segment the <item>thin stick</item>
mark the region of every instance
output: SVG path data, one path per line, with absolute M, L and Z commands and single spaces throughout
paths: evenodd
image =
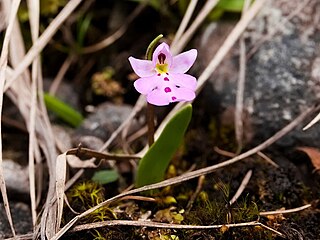
M 237 201 L 237 200 L 240 196 L 246 187 L 249 182 L 252 175 L 252 170 L 249 170 L 246 174 L 241 183 L 238 189 L 233 197 L 229 202 L 230 206 L 235 202 Z
M 239 76 L 237 84 L 236 100 L 235 109 L 235 119 L 234 117 L 235 125 L 235 133 L 236 139 L 238 146 L 236 153 L 240 153 L 243 146 L 243 113 L 244 90 L 245 86 L 246 68 L 246 50 L 245 39 L 243 35 L 239 38 L 240 52 L 239 66 L 240 66 L 239 72 Z M 244 3 L 242 11 L 242 17 L 244 17 L 244 15 L 249 7 L 251 2 L 251 0 L 245 0 Z
M 198 178 L 198 182 L 197 187 L 195 191 L 191 196 L 186 208 L 186 212 L 190 212 L 190 211 L 192 208 L 193 204 L 200 192 L 202 188 L 204 183 L 205 177 L 204 175 L 203 175 Z
M 304 131 L 308 129 L 312 126 L 319 121 L 320 121 L 320 112 L 316 117 L 303 128 Z
M 259 213 L 260 216 L 274 215 L 281 214 L 285 214 L 298 212 L 306 209 L 312 206 L 311 204 L 306 204 L 306 205 L 299 207 L 291 209 L 283 210 L 272 211 L 262 212 Z
M 235 157 L 231 159 L 221 163 L 211 166 L 186 173 L 180 176 L 165 180 L 161 182 L 149 185 L 148 185 L 119 194 L 103 202 L 75 217 L 62 228 L 51 240 L 57 240 L 66 232 L 80 219 L 84 217 L 93 212 L 101 207 L 105 206 L 118 199 L 122 197 L 127 195 L 131 195 L 136 193 L 155 189 L 160 188 L 179 183 L 207 174 L 211 173 L 219 169 L 229 165 L 233 164 L 246 158 L 268 147 L 281 138 L 301 123 L 307 117 L 311 114 L 315 112 L 319 111 L 320 107 L 315 106 L 306 110 L 302 113 L 295 119 L 282 129 L 270 138 L 254 148 Z
M 109 221 L 106 221 L 94 223 L 85 224 L 74 227 L 70 232 L 74 232 L 81 231 L 96 228 L 111 226 L 127 226 L 150 227 L 155 228 L 178 229 L 218 229 L 223 227 L 232 228 L 241 227 L 260 226 L 269 230 L 273 232 L 282 237 L 284 237 L 284 235 L 278 231 L 267 226 L 259 222 L 255 221 L 242 223 L 226 224 L 213 225 L 205 226 L 173 224 L 155 222 L 145 221 L 118 220 L 113 220 Z
M 275 162 L 262 152 L 260 151 L 256 153 L 258 154 L 258 155 L 266 161 L 273 166 L 277 168 L 279 168 L 279 165 L 275 163 Z
M 68 155 L 75 155 L 79 157 L 84 156 L 91 158 L 102 159 L 120 161 L 125 161 L 133 159 L 138 160 L 140 159 L 140 157 L 133 155 L 128 155 L 110 154 L 101 152 L 86 148 L 79 147 L 77 148 L 70 149 L 65 153 Z
M 55 95 L 67 71 L 70 67 L 75 58 L 76 57 L 72 54 L 70 54 L 66 59 L 62 65 L 58 72 L 49 89 L 49 93 L 52 95 Z
M 150 148 L 154 142 L 155 125 L 154 124 L 154 105 L 147 103 L 147 107 L 146 114 L 148 130 L 148 142 Z M 152 57 L 154 50 L 155 47 L 163 36 L 164 35 L 160 34 L 150 43 L 146 51 L 145 58 L 147 60 L 152 60 Z
M 155 130 L 154 119 L 154 106 L 152 104 L 148 103 L 147 104 L 147 117 L 148 135 L 148 143 L 150 148 L 154 142 L 154 134 Z

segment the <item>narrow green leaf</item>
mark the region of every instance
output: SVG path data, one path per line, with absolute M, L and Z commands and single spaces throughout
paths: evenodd
M 95 172 L 92 178 L 92 180 L 101 184 L 107 184 L 115 181 L 118 180 L 119 177 L 117 171 L 113 170 L 100 170 Z
M 47 109 L 51 111 L 64 121 L 74 127 L 76 127 L 80 125 L 83 120 L 83 116 L 77 111 L 67 104 L 55 97 L 46 93 L 44 95 L 44 99 Z
M 182 141 L 187 128 L 190 122 L 192 114 L 192 108 L 191 104 L 189 104 L 182 108 L 168 123 L 165 127 L 157 141 L 152 145 L 145 155 L 140 161 L 139 164 L 135 183 L 136 187 L 140 187 L 146 185 L 158 182 L 164 179 L 165 173 L 168 166 L 173 156 L 180 145 Z

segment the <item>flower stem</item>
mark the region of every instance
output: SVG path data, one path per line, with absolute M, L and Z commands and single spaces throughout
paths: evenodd
M 148 134 L 148 143 L 150 148 L 153 143 L 154 143 L 154 134 L 155 130 L 154 119 L 154 105 L 147 103 L 147 116 Z M 152 56 L 155 47 L 159 41 L 163 36 L 164 35 L 160 34 L 150 43 L 146 51 L 145 58 L 147 60 L 152 60 Z
M 155 130 L 154 119 L 154 105 L 147 103 L 147 116 L 148 134 L 148 143 L 150 148 L 153 143 L 154 143 L 154 134 Z

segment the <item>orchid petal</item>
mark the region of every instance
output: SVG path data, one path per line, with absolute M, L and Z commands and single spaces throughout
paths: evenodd
M 153 64 L 153 66 L 157 66 L 156 65 L 158 61 L 158 57 L 160 53 L 164 54 L 166 58 L 165 59 L 165 63 L 170 67 L 172 63 L 172 60 L 173 58 L 169 48 L 168 44 L 164 43 L 161 43 L 155 50 L 153 54 L 152 60 Z
M 174 92 L 174 97 L 177 98 L 173 101 L 191 101 L 196 97 L 195 92 L 189 89 L 185 88 L 176 88 Z
M 147 77 L 151 76 L 155 74 L 154 66 L 152 62 L 152 61 L 147 60 L 143 60 L 137 59 L 133 57 L 129 57 L 129 59 L 128 59 L 135 73 L 140 77 Z
M 146 95 L 151 92 L 151 91 L 157 87 L 157 81 L 156 77 L 152 76 L 150 77 L 146 77 L 137 79 L 134 83 L 134 86 L 137 91 L 142 94 Z
M 188 71 L 194 63 L 196 59 L 197 55 L 197 50 L 195 49 L 191 49 L 191 50 L 184 52 L 178 55 L 173 57 L 172 64 L 170 68 L 170 72 L 177 73 L 184 73 Z
M 164 106 L 169 104 L 170 103 L 170 99 L 168 94 L 162 89 L 155 89 L 147 95 L 147 101 L 152 104 L 155 105 L 160 106 Z
M 168 78 L 172 81 L 172 83 L 176 85 L 176 86 L 183 87 L 187 88 L 194 91 L 196 89 L 197 83 L 196 78 L 190 75 L 186 74 L 179 74 L 171 73 Z

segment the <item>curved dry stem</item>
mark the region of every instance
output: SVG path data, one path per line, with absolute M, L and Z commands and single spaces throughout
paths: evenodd
M 129 16 L 127 19 L 127 21 L 115 32 L 114 33 L 103 40 L 93 45 L 86 47 L 82 48 L 82 49 L 81 53 L 86 54 L 92 53 L 103 49 L 107 47 L 113 43 L 121 37 L 127 30 L 130 24 L 142 11 L 146 6 L 145 0 L 137 7 L 135 9 Z

